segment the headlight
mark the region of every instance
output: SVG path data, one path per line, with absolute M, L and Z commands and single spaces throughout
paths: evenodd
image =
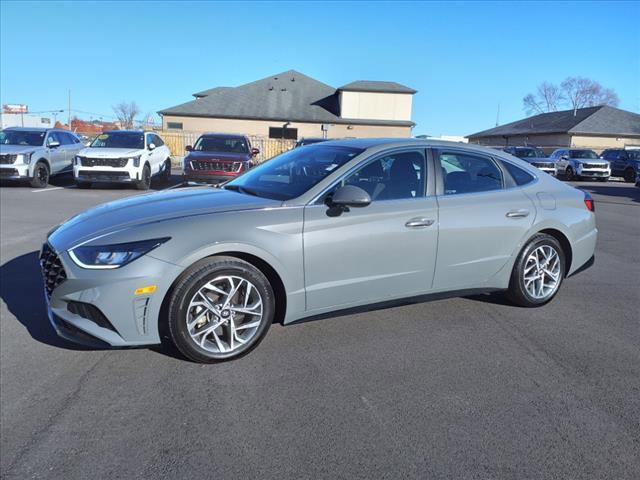
M 137 168 L 138 167 L 140 166 L 140 155 L 135 157 L 130 157 L 128 160 L 133 162 L 133 166 Z
M 31 160 L 31 158 L 34 152 L 30 152 L 28 153 L 20 154 L 18 157 L 18 163 L 29 164 L 30 164 Z
M 136 242 L 99 246 L 80 246 L 68 251 L 70 256 L 77 265 L 83 268 L 94 269 L 112 269 L 121 267 L 146 254 L 170 239 L 170 237 L 154 239 Z
M 82 163 L 82 157 L 78 156 L 76 156 L 75 155 L 74 160 L 76 166 L 80 166 Z

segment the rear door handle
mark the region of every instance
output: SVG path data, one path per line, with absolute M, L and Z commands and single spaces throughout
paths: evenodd
M 435 221 L 433 219 L 421 218 L 412 218 L 405 223 L 405 227 L 410 228 L 419 228 L 431 226 Z
M 519 209 L 517 210 L 512 210 L 506 213 L 506 217 L 509 218 L 523 218 L 528 216 L 530 212 L 528 211 L 530 210 L 523 209 Z

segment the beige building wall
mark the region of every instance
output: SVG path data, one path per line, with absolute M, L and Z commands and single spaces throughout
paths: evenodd
M 163 119 L 163 130 L 173 130 L 166 125 L 170 122 L 182 123 L 182 130 L 192 132 L 214 132 L 253 135 L 268 137 L 270 127 L 282 128 L 285 122 L 254 120 L 247 120 L 215 118 L 172 116 L 166 115 Z M 339 124 L 331 124 L 329 128 L 327 137 L 332 138 L 356 137 L 360 138 L 383 137 L 411 137 L 411 127 L 395 126 L 360 125 L 356 124 L 349 125 Z M 286 127 L 298 129 L 298 139 L 305 137 L 323 137 L 323 132 L 320 123 L 305 123 L 293 122 Z
M 626 137 L 614 137 L 592 136 L 573 136 L 571 146 L 593 149 L 597 151 L 607 148 L 623 148 L 626 146 L 640 146 L 640 138 Z
M 370 119 L 410 121 L 412 110 L 412 94 L 385 93 L 373 92 L 360 92 L 340 91 L 340 115 L 342 118 L 357 119 Z
M 505 138 L 501 137 L 484 137 L 470 141 L 470 143 L 476 143 L 482 145 L 503 147 L 508 145 L 513 146 L 533 145 L 541 148 L 547 153 L 551 153 L 554 149 L 566 147 L 587 148 L 592 149 L 598 153 L 607 148 L 622 148 L 626 146 L 640 145 L 640 138 L 626 137 L 584 136 L 572 136 L 568 134 L 550 134 L 548 135 L 527 135 L 513 136 L 508 138 L 508 144 Z

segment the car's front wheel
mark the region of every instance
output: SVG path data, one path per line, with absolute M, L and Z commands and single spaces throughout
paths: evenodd
M 549 302 L 556 294 L 565 276 L 565 255 L 561 245 L 555 237 L 547 234 L 535 234 L 524 247 L 518 256 L 513 268 L 507 295 L 511 301 L 517 305 L 527 307 L 537 307 Z
M 573 169 L 571 166 L 568 166 L 565 171 L 565 179 L 568 181 L 573 181 L 577 179 L 577 178 Z
M 215 256 L 198 262 L 187 270 L 178 281 L 170 297 L 167 315 L 168 331 L 170 338 L 180 352 L 186 357 L 196 362 L 213 363 L 237 358 L 247 353 L 257 346 L 268 330 L 274 317 L 275 305 L 273 290 L 268 280 L 262 272 L 249 263 L 233 257 Z
M 635 181 L 636 175 L 636 171 L 631 168 L 629 168 L 625 170 L 624 175 L 624 180 L 627 182 L 632 183 Z
M 170 159 L 167 159 L 164 164 L 162 172 L 160 178 L 161 183 L 165 184 L 165 185 L 169 183 L 171 179 L 171 163 Z
M 48 185 L 49 181 L 50 175 L 49 169 L 45 162 L 41 161 L 34 166 L 34 173 L 33 177 L 30 182 L 30 186 L 34 188 L 44 188 Z
M 145 164 L 142 171 L 140 180 L 136 184 L 136 188 L 139 190 L 149 190 L 151 183 L 151 171 L 149 165 Z

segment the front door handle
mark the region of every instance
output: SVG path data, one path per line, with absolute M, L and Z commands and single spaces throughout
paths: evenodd
M 419 228 L 431 226 L 435 221 L 433 219 L 421 218 L 414 218 L 409 220 L 405 223 L 405 227 L 410 228 Z
M 530 212 L 528 211 L 530 210 L 523 209 L 519 209 L 517 210 L 512 210 L 506 213 L 506 217 L 509 218 L 523 218 L 528 216 Z

